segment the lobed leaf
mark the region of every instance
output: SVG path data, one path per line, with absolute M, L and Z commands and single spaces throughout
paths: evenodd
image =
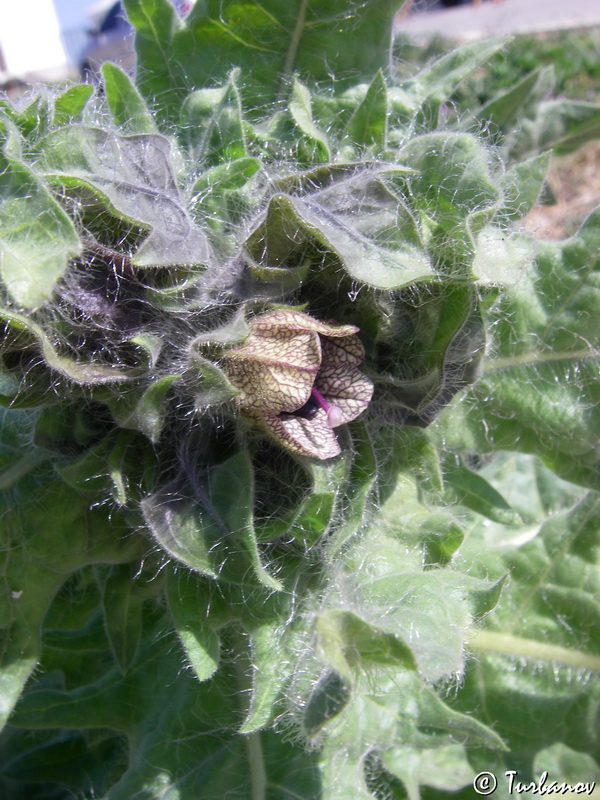
M 253 472 L 248 456 L 243 452 L 214 467 L 205 479 L 195 478 L 194 492 L 197 498 L 192 502 L 181 495 L 181 482 L 176 482 L 145 498 L 141 505 L 146 522 L 160 546 L 173 557 L 198 572 L 212 578 L 253 586 L 257 582 L 277 591 L 281 588 L 280 583 L 263 566 L 252 522 L 253 504 Z M 231 498 L 232 485 L 237 487 L 237 503 L 232 507 Z
M 39 144 L 45 172 L 76 193 L 81 190 L 91 191 L 102 205 L 106 201 L 117 213 L 149 230 L 149 234 L 135 254 L 133 261 L 136 265 L 161 266 L 189 264 L 207 264 L 210 260 L 210 248 L 205 234 L 191 219 L 181 200 L 171 158 L 171 148 L 168 140 L 157 134 L 146 133 L 123 136 L 102 129 L 84 125 L 73 125 L 50 133 Z
M 495 345 L 482 378 L 464 403 L 442 417 L 450 448 L 460 441 L 463 448 L 486 452 L 492 449 L 504 449 L 537 454 L 562 477 L 592 487 L 598 486 L 597 432 L 600 428 L 598 416 L 598 327 L 595 323 L 598 313 L 598 252 L 600 213 L 594 212 L 577 235 L 564 241 L 541 246 L 534 266 L 521 281 L 505 293 L 499 304 L 486 314 L 487 324 L 495 325 Z
M 61 208 L 42 182 L 28 166 L 0 153 L 0 195 L 2 199 L 2 207 L 0 213 L 0 271 L 5 286 L 13 300 L 22 307 L 33 308 L 42 305 L 49 300 L 58 281 L 67 270 L 70 260 L 76 257 L 81 250 L 81 245 L 73 222 Z
M 185 22 L 180 22 L 167 0 L 124 0 L 128 16 L 135 28 L 140 90 L 147 99 L 160 102 L 164 123 L 177 121 L 180 105 L 188 91 L 198 86 L 206 87 L 223 80 L 234 65 L 242 69 L 245 79 L 243 93 L 248 107 L 261 109 L 278 99 L 283 79 L 295 73 L 303 80 L 328 82 L 333 72 L 340 90 L 363 77 L 371 77 L 380 68 L 388 68 L 391 22 L 399 0 L 387 0 L 377 3 L 348 3 L 343 0 L 328 0 L 315 6 L 306 4 L 301 0 L 269 0 L 265 3 L 251 6 L 232 0 L 221 3 L 213 0 L 195 5 Z M 347 37 L 359 28 L 361 33 L 361 48 L 347 48 Z
M 415 221 L 406 205 L 389 191 L 385 181 L 376 173 L 367 172 L 336 183 L 305 198 L 279 194 L 271 199 L 264 219 L 248 237 L 246 246 L 254 261 L 275 266 L 300 267 L 299 261 L 311 257 L 316 260 L 324 251 L 332 256 L 333 269 L 343 268 L 351 278 L 367 285 L 385 289 L 397 288 L 432 275 L 432 269 L 425 253 Z
M 596 712 L 600 666 L 597 629 L 600 621 L 597 597 L 599 575 L 597 537 L 599 504 L 597 492 L 586 493 L 552 476 L 548 470 L 535 469 L 533 482 L 515 481 L 515 474 L 525 476 L 525 468 L 536 461 L 530 457 L 513 456 L 509 463 L 491 463 L 487 469 L 515 497 L 526 503 L 530 518 L 517 535 L 474 520 L 470 533 L 469 561 L 477 551 L 480 569 L 493 573 L 510 568 L 511 578 L 502 602 L 486 619 L 485 628 L 472 637 L 471 646 L 478 656 L 467 669 L 465 686 L 453 706 L 467 713 L 480 701 L 481 686 L 486 686 L 486 718 L 512 749 L 493 765 L 497 770 L 517 769 L 528 775 L 541 763 L 545 750 L 555 744 L 594 756 L 598 747 Z M 522 726 L 534 714 L 539 723 L 534 730 Z M 553 508 L 545 505 L 551 484 Z M 582 499 L 573 507 L 573 497 L 579 495 Z M 473 766 L 482 762 L 476 755 Z

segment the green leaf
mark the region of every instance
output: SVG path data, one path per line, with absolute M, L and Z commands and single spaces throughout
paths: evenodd
M 280 508 L 277 513 L 266 515 L 257 528 L 257 533 L 261 541 L 271 541 L 279 537 L 291 537 L 308 548 L 317 544 L 330 529 L 335 511 L 346 492 L 349 466 L 349 458 L 342 456 L 334 461 L 330 460 L 322 462 L 307 458 L 300 458 L 302 469 L 310 483 L 306 495 L 286 513 L 282 513 Z
M 50 188 L 87 243 L 49 304 L 26 315 L 6 293 L 0 396 L 6 405 L 39 406 L 3 414 L 0 426 L 0 575 L 0 711 L 11 718 L 0 740 L 0 796 L 64 797 L 292 800 L 467 798 L 476 772 L 516 770 L 528 781 L 544 770 L 566 780 L 597 779 L 600 651 L 599 496 L 557 476 L 599 488 L 598 265 L 600 218 L 596 211 L 576 236 L 561 242 L 539 242 L 510 228 L 538 199 L 548 153 L 503 170 L 501 161 L 542 142 L 568 148 L 595 132 L 597 107 L 554 101 L 535 111 L 551 75 L 546 69 L 488 104 L 489 128 L 478 136 L 448 131 L 447 105 L 459 84 L 497 42 L 472 44 L 401 85 L 385 86 L 386 52 L 374 48 L 392 4 L 333 0 L 240 4 L 235 0 L 197 2 L 184 22 L 167 0 L 127 0 L 138 31 L 140 89 L 115 67 L 106 66 L 106 93 L 91 104 L 87 88 L 0 105 L 3 152 Z M 361 369 L 376 388 L 364 416 L 335 433 L 341 454 L 319 462 L 281 451 L 237 413 L 241 397 L 221 368 L 248 344 L 252 321 L 282 311 L 313 314 L 316 327 L 356 326 L 366 355 Z M 88 309 L 85 280 L 104 281 L 99 262 L 112 270 L 121 329 Z M 146 100 L 167 136 L 153 133 Z
M 451 744 L 444 747 L 427 749 L 415 747 L 390 748 L 381 752 L 381 765 L 390 773 L 400 779 L 410 800 L 420 800 L 421 794 L 419 790 L 421 786 L 428 787 L 444 792 L 457 792 L 473 784 L 476 772 L 469 762 L 464 747 L 458 744 Z
M 227 216 L 231 204 L 239 201 L 241 193 L 237 191 L 243 189 L 261 168 L 261 163 L 259 159 L 252 157 L 241 157 L 205 170 L 195 182 L 192 188 L 192 211 L 196 218 L 207 218 L 207 222 L 218 221 Z
M 282 629 L 281 618 L 252 626 L 250 633 L 252 681 L 252 686 L 248 711 L 239 733 L 251 734 L 267 726 L 273 717 L 276 701 L 279 700 L 285 683 L 289 680 L 289 660 L 294 651 Z
M 416 665 L 411 649 L 400 636 L 370 624 L 353 613 L 342 609 L 329 609 L 320 613 L 315 620 L 316 644 L 316 654 L 326 664 L 332 668 L 350 685 L 354 682 L 353 668 L 374 665 L 395 665 L 409 669 L 416 669 Z
M 386 146 L 388 106 L 386 82 L 383 73 L 379 71 L 370 85 L 365 97 L 357 107 L 348 123 L 347 130 L 348 135 L 353 143 L 362 148 L 373 147 L 374 153 L 377 155 L 384 151 Z
M 485 478 L 461 464 L 448 462 L 445 467 L 444 475 L 446 484 L 446 496 L 488 518 L 506 525 L 518 525 L 521 521 L 521 517 L 506 501 L 502 496 Z
M 482 687 L 486 686 L 486 718 L 512 749 L 495 768 L 531 770 L 546 749 L 555 744 L 594 756 L 598 751 L 597 707 L 600 689 L 598 674 L 600 670 L 600 619 L 597 533 L 600 511 L 599 495 L 595 492 L 588 492 L 575 507 L 570 508 L 574 487 L 557 481 L 554 492 L 555 503 L 561 510 L 546 511 L 533 489 L 524 497 L 533 519 L 514 544 L 500 529 L 474 521 L 469 540 L 471 552 L 479 552 L 479 569 L 488 572 L 510 569 L 511 578 L 501 603 L 486 619 L 485 629 L 472 636 L 471 645 L 477 656 L 467 671 L 465 685 L 453 705 L 467 714 L 481 702 Z M 498 473 L 507 488 L 518 491 L 512 468 Z M 533 713 L 538 722 L 534 729 L 524 727 Z
M 200 88 L 188 94 L 183 104 L 181 112 L 181 120 L 185 129 L 186 143 L 197 165 L 221 165 L 223 161 L 241 160 L 247 156 L 246 132 L 243 121 L 242 105 L 237 82 L 240 70 L 233 70 L 226 85 L 221 88 Z
M 378 690 L 363 694 L 358 700 L 339 709 L 338 714 L 342 714 L 342 720 L 335 720 L 335 739 L 338 750 L 347 747 L 352 748 L 345 758 L 355 759 L 360 745 L 357 741 L 357 733 L 361 743 L 369 743 L 370 748 L 376 747 L 384 751 L 394 747 L 391 743 L 400 741 L 420 748 L 447 746 L 455 738 L 464 739 L 476 747 L 482 745 L 490 749 L 506 750 L 503 741 L 493 730 L 476 719 L 453 709 L 420 681 L 417 675 L 410 669 L 393 673 L 393 679 L 380 681 Z M 330 690 L 329 703 L 333 705 L 336 696 L 333 685 Z M 329 761 L 330 753 L 324 753 L 325 764 Z M 328 721 L 323 719 L 322 726 Z
M 200 683 L 187 671 L 181 669 L 180 655 L 173 634 L 162 631 L 160 618 L 144 638 L 139 660 L 131 672 L 124 676 L 114 669 L 88 685 L 80 679 L 71 690 L 42 688 L 28 692 L 13 719 L 15 726 L 46 728 L 107 728 L 127 733 L 128 745 L 123 758 L 123 741 L 118 739 L 120 758 L 107 788 L 112 800 L 128 800 L 143 784 L 146 797 L 156 800 L 168 793 L 178 792 L 182 798 L 241 796 L 249 797 L 268 790 L 274 800 L 287 800 L 294 795 L 310 797 L 320 790 L 317 757 L 272 732 L 240 736 L 233 733 L 240 716 L 236 667 L 229 660 L 212 680 Z M 181 747 L 192 730 L 192 737 Z
M 472 264 L 473 273 L 479 278 L 481 284 L 491 287 L 510 287 L 520 280 L 534 258 L 537 248 L 537 242 L 527 233 L 522 233 L 515 231 L 510 234 L 503 228 L 487 224 L 481 231 L 477 238 L 477 249 Z M 523 207 L 528 201 L 526 192 L 523 197 Z
M 66 89 L 54 99 L 54 124 L 60 126 L 81 121 L 86 105 L 94 91 L 94 87 L 90 84 L 76 84 Z
M 210 259 L 210 248 L 205 234 L 191 219 L 180 197 L 171 156 L 171 147 L 168 140 L 157 134 L 139 134 L 123 136 L 98 128 L 82 125 L 72 125 L 49 134 L 39 144 L 43 159 L 45 171 L 52 174 L 54 179 L 77 192 L 78 188 L 92 192 L 99 201 L 108 200 L 109 206 L 130 220 L 137 222 L 150 229 L 149 235 L 135 254 L 133 261 L 138 266 L 162 266 L 192 264 L 206 264 Z
M 541 244 L 535 264 L 486 316 L 486 325 L 496 331 L 493 354 L 486 364 L 484 375 L 464 403 L 443 414 L 443 425 L 449 447 L 477 451 L 482 453 L 500 449 L 536 454 L 561 477 L 591 487 L 599 486 L 598 433 L 600 429 L 600 400 L 597 363 L 599 346 L 597 273 L 599 269 L 600 213 L 594 212 L 577 235 L 562 242 Z
M 501 194 L 491 171 L 489 155 L 475 138 L 467 134 L 436 132 L 413 138 L 399 153 L 399 160 L 414 171 L 395 182 L 399 190 L 414 198 L 414 213 L 421 214 L 428 229 L 428 245 L 430 256 L 437 269 L 444 274 L 466 277 L 476 249 L 474 238 L 493 217 L 501 201 Z
M 113 437 L 108 437 L 98 444 L 86 450 L 84 454 L 71 463 L 57 468 L 58 473 L 68 485 L 80 491 L 104 492 L 109 486 L 106 464 L 107 458 L 113 443 Z
M 441 284 L 428 283 L 413 288 L 399 298 L 379 330 L 375 366 L 378 373 L 379 401 L 400 420 L 411 425 L 427 426 L 457 392 L 475 380 L 479 376 L 485 342 L 485 331 L 477 297 L 469 283 L 448 282 Z
M 330 187 L 303 198 L 279 194 L 271 198 L 264 221 L 247 238 L 246 247 L 256 262 L 276 266 L 297 267 L 299 255 L 305 260 L 310 253 L 321 262 L 323 249 L 328 253 L 335 268 L 343 267 L 350 277 L 362 283 L 382 289 L 396 288 L 430 276 L 432 270 L 422 245 L 415 221 L 407 207 L 389 191 L 382 175 L 360 174 L 337 182 Z
M 330 157 L 329 148 L 325 134 L 316 127 L 313 118 L 310 91 L 295 78 L 292 85 L 292 92 L 289 102 L 289 111 L 300 135 L 298 140 L 300 162 L 316 163 L 329 161 Z M 308 151 L 305 156 L 303 151 Z
M 254 128 L 254 147 L 264 149 L 266 155 L 279 160 L 283 152 L 300 166 L 308 166 L 321 163 L 327 163 L 330 159 L 330 149 L 327 135 L 324 128 L 316 123 L 313 114 L 311 93 L 307 87 L 294 78 L 286 110 L 275 113 L 269 121 Z
M 219 664 L 220 638 L 217 632 L 212 628 L 208 617 L 207 596 L 210 590 L 203 579 L 182 570 L 171 570 L 167 582 L 167 596 L 176 632 L 183 646 L 186 655 L 198 679 L 203 682 L 213 676 Z
M 552 148 L 556 154 L 568 154 L 587 142 L 598 138 L 600 127 L 600 106 L 593 103 L 563 99 L 555 99 L 541 103 L 536 107 L 534 116 L 523 121 L 519 129 L 510 140 L 510 157 L 515 158 Z
M 39 348 L 44 360 L 49 367 L 68 379 L 80 384 L 89 385 L 128 381 L 144 373 L 147 368 L 146 364 L 127 369 L 88 362 L 81 362 L 60 353 L 56 348 L 47 333 L 38 325 L 23 315 L 5 309 L 0 311 L 0 318 L 4 320 L 8 328 L 32 341 Z
M 501 184 L 504 194 L 503 206 L 500 213 L 510 220 L 519 220 L 527 214 L 538 200 L 542 192 L 550 162 L 551 153 L 547 152 L 532 157 L 514 166 L 503 176 Z
M 49 733 L 43 739 L 19 741 L 17 745 L 17 755 L 6 765 L 6 775 L 9 780 L 27 783 L 32 775 L 48 785 L 57 784 L 70 788 L 66 791 L 74 791 L 80 788 L 94 792 L 96 788 L 107 784 L 110 780 L 112 771 L 117 768 L 121 747 L 119 737 L 99 737 L 99 741 L 90 741 L 81 732 L 62 732 L 57 735 Z M 12 738 L 18 740 L 18 734 Z
M 135 134 L 154 133 L 156 129 L 154 121 L 141 96 L 127 74 L 118 66 L 106 61 L 102 66 L 102 72 L 106 99 L 116 125 L 126 132 Z
M 3 499 L 4 513 L 0 530 L 2 541 L 2 555 L 0 565 L 4 588 L 0 599 L 3 624 L 0 640 L 1 726 L 7 720 L 41 654 L 41 626 L 53 597 L 70 574 L 85 564 L 105 559 L 114 563 L 130 560 L 139 549 L 139 539 L 132 537 L 127 543 L 115 541 L 116 532 L 123 529 L 122 520 L 115 519 L 112 526 L 98 510 L 89 510 L 86 502 L 63 483 L 38 470 L 27 474 Z M 87 537 L 90 526 L 94 528 L 94 539 Z
M 180 379 L 181 375 L 165 375 L 152 382 L 149 386 L 141 391 L 132 390 L 128 393 L 124 392 L 112 398 L 109 404 L 111 411 L 120 427 L 129 429 L 138 430 L 148 437 L 152 443 L 157 443 L 165 421 L 166 406 L 168 395 L 174 383 Z
M 185 22 L 180 22 L 167 0 L 125 0 L 127 15 L 135 28 L 140 90 L 147 99 L 160 101 L 165 121 L 177 121 L 180 105 L 189 89 L 208 86 L 224 79 L 233 65 L 241 68 L 245 79 L 243 93 L 250 108 L 261 108 L 279 98 L 283 79 L 297 73 L 300 80 L 329 82 L 330 74 L 335 74 L 337 87 L 342 90 L 359 78 L 371 78 L 379 68 L 387 68 L 393 16 L 399 4 L 397 0 L 363 4 L 341 0 L 328 0 L 312 7 L 301 0 L 272 0 L 260 5 L 242 5 L 236 0 L 228 0 L 224 3 L 213 0 L 195 5 Z M 353 31 L 359 29 L 361 34 L 361 45 L 357 48 L 347 46 Z
M 37 94 L 25 106 L 18 110 L 13 107 L 10 111 L 10 116 L 17 126 L 24 137 L 32 143 L 47 133 L 51 126 L 53 113 L 53 106 L 50 92 L 42 90 Z
M 298 624 L 287 625 L 290 610 L 288 597 L 282 593 L 266 595 L 260 593 L 244 599 L 245 589 L 231 585 L 217 587 L 206 578 L 177 570 L 169 574 L 168 598 L 176 629 L 192 667 L 201 682 L 214 675 L 219 664 L 226 660 L 228 651 L 232 648 L 236 651 L 239 692 L 242 697 L 245 717 L 239 731 L 248 734 L 265 727 L 272 718 L 276 702 L 280 700 L 284 685 L 290 678 L 290 665 L 295 648 L 300 645 L 296 631 Z
M 190 363 L 190 377 L 194 384 L 194 399 L 195 405 L 198 410 L 228 402 L 238 396 L 239 391 L 229 380 L 223 371 L 211 361 L 198 354 L 196 344 L 194 341 L 190 347 L 191 354 Z
M 67 651 L 73 656 L 78 653 L 95 653 L 106 652 L 109 646 L 103 619 L 101 613 L 95 613 L 84 626 L 76 630 L 49 630 L 44 635 L 43 641 L 44 647 Z M 58 603 L 58 599 L 51 608 L 50 613 Z M 64 593 L 66 587 L 62 587 Z
M 473 42 L 453 50 L 436 61 L 430 66 L 418 73 L 416 77 L 402 83 L 402 89 L 407 93 L 414 96 L 420 103 L 431 102 L 438 104 L 447 100 L 470 74 L 497 52 L 507 43 L 508 39 L 486 39 L 479 42 Z
M 327 559 L 332 561 L 346 544 L 363 526 L 369 519 L 371 510 L 370 502 L 374 488 L 377 484 L 377 459 L 375 451 L 374 442 L 369 434 L 369 429 L 359 421 L 355 421 L 350 428 L 352 437 L 348 447 L 352 446 L 354 456 L 352 460 L 348 482 L 343 488 L 345 501 L 342 520 L 335 526 L 328 539 L 327 546 Z
M 104 582 L 102 598 L 106 630 L 113 654 L 121 672 L 125 675 L 135 662 L 140 645 L 142 634 L 142 613 L 140 593 L 135 581 L 135 573 L 139 567 L 126 564 L 112 567 Z
M 578 752 L 560 743 L 557 743 L 538 752 L 534 762 L 534 770 L 539 774 L 545 771 L 555 780 L 559 783 L 563 781 L 575 785 L 581 782 L 600 782 L 600 766 L 597 760 L 586 754 Z
M 544 100 L 551 92 L 554 84 L 554 67 L 550 65 L 533 71 L 511 88 L 494 98 L 477 110 L 474 117 L 485 123 L 493 123 L 498 129 L 507 132 L 510 128 L 520 117 L 529 115 L 530 111 L 540 100 Z
M 6 156 L 14 159 L 19 162 L 23 157 L 24 141 L 22 135 L 12 117 L 13 110 L 11 105 L 7 102 L 4 104 L 0 101 L 0 148 Z M 2 112 L 6 113 L 6 117 L 3 116 Z
M 328 723 L 342 713 L 350 699 L 351 693 L 348 685 L 336 670 L 326 670 L 314 688 L 305 706 L 302 721 L 304 730 L 309 740 L 314 739 Z
M 193 489 L 196 495 L 194 502 L 187 501 L 181 496 L 179 482 L 142 500 L 142 510 L 146 521 L 157 542 L 173 557 L 199 573 L 237 584 L 256 585 L 256 582 L 275 590 L 281 589 L 281 585 L 263 566 L 252 522 L 253 500 L 253 470 L 247 454 L 242 452 L 213 468 L 205 478 L 195 477 Z M 235 490 L 236 504 L 231 503 L 231 490 Z
M 49 299 L 56 284 L 66 271 L 70 261 L 79 254 L 81 247 L 74 224 L 60 207 L 40 180 L 29 167 L 0 153 L 0 195 L 2 202 L 0 213 L 0 271 L 6 288 L 16 303 L 29 308 L 34 308 L 43 304 Z
M 597 139 L 600 134 L 600 105 L 591 103 L 587 104 L 564 100 L 550 101 L 540 109 L 540 124 L 545 127 L 539 145 L 540 149 L 553 145 L 554 152 L 559 155 L 564 155 L 572 152 L 587 142 Z

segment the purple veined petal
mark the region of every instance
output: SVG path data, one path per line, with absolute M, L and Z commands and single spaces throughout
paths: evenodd
M 261 415 L 263 424 L 274 437 L 288 449 L 299 454 L 322 460 L 334 457 L 340 454 L 341 450 L 337 437 L 327 421 L 327 413 L 320 407 L 310 420 L 290 414 L 277 414 L 267 413 Z
M 318 335 L 311 331 L 283 330 L 273 331 L 269 330 L 258 334 L 253 331 L 244 344 L 226 352 L 223 358 L 223 365 L 232 383 L 242 391 L 239 400 L 241 408 L 263 411 L 294 411 L 307 402 L 321 363 L 321 343 Z
M 345 364 L 356 367 L 360 365 L 364 360 L 365 354 L 364 348 L 358 336 L 353 335 L 336 338 L 321 337 L 322 356 L 321 371 L 329 369 L 333 365 L 337 366 Z
M 222 364 L 230 380 L 241 391 L 238 399 L 240 410 L 266 430 L 283 446 L 293 452 L 323 460 L 339 455 L 341 449 L 333 429 L 354 419 L 368 407 L 373 391 L 373 383 L 358 368 L 364 359 L 364 350 L 355 326 L 321 322 L 293 309 L 276 309 L 253 318 L 248 324 L 251 333 L 242 344 L 225 351 Z
M 356 326 L 348 324 L 340 325 L 334 322 L 324 322 L 315 319 L 302 312 L 291 309 L 276 309 L 253 318 L 249 324 L 252 330 L 258 332 L 273 330 L 279 331 L 283 329 L 302 331 L 313 331 L 325 337 L 350 337 L 359 330 Z
M 323 357 L 322 365 L 313 387 L 322 395 L 330 406 L 334 406 L 341 411 L 341 421 L 335 424 L 344 424 L 358 417 L 369 405 L 374 389 L 372 381 L 357 368 L 365 355 L 362 345 L 356 336 L 340 340 L 333 340 L 322 339 Z

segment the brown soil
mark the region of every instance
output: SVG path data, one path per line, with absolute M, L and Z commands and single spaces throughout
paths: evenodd
M 548 177 L 548 183 L 556 200 L 556 205 L 536 205 L 523 221 L 526 228 L 533 232 L 538 238 L 556 240 L 565 238 L 573 234 L 592 210 L 600 204 L 600 141 L 596 140 L 588 143 L 569 156 L 554 157 Z

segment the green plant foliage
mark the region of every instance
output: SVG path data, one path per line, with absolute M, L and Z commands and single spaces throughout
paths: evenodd
M 216 800 L 433 800 L 471 797 L 476 773 L 518 771 L 519 780 L 596 781 L 600 764 L 599 327 L 600 211 L 564 242 L 538 242 L 518 228 L 542 192 L 552 149 L 564 153 L 598 133 L 598 108 L 593 102 L 552 98 L 553 71 L 545 67 L 511 82 L 457 115 L 451 105 L 465 80 L 504 45 L 499 40 L 469 44 L 404 80 L 391 68 L 389 44 L 394 2 L 201 2 L 181 21 L 168 0 L 125 0 L 136 33 L 137 77 L 105 63 L 101 88 L 80 85 L 0 103 L 0 405 L 0 573 L 0 794 L 9 800 L 65 798 Z
M 398 6 L 397 0 L 383 0 L 377 4 L 331 0 L 312 5 L 302 0 L 272 0 L 258 5 L 229 0 L 224 3 L 213 0 L 196 4 L 185 23 L 179 21 L 172 6 L 165 0 L 126 0 L 125 5 L 129 18 L 137 30 L 136 48 L 140 70 L 140 90 L 153 102 L 158 98 L 163 110 L 162 119 L 175 121 L 179 110 L 179 104 L 193 87 L 204 87 L 216 79 L 222 79 L 234 66 L 243 69 L 246 99 L 250 109 L 257 110 L 278 99 L 284 82 L 297 72 L 304 78 L 329 84 L 332 72 L 343 85 L 348 86 L 388 65 L 392 18 Z M 345 46 L 351 36 L 360 37 L 361 47 L 355 52 Z

